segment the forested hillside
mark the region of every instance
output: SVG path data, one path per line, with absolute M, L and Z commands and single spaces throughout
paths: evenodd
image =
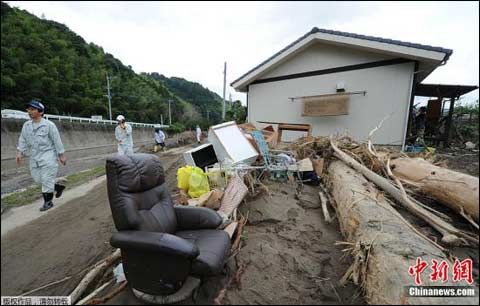
M 204 87 L 200 84 L 195 82 L 191 82 L 179 77 L 174 77 L 168 78 L 163 75 L 156 72 L 147 75 L 148 76 L 163 83 L 172 93 L 194 105 L 206 119 L 207 116 L 212 121 L 218 122 L 221 118 L 222 103 L 222 99 L 220 96 Z
M 156 73 L 150 74 L 146 73 L 138 74 L 99 46 L 92 43 L 88 44 L 84 39 L 73 32 L 66 26 L 54 21 L 41 19 L 23 10 L 13 8 L 1 2 L 1 107 L 23 110 L 27 101 L 37 97 L 47 106 L 47 113 L 54 114 L 90 117 L 92 115 L 101 115 L 108 119 L 108 104 L 106 84 L 107 73 L 111 78 L 112 115 L 123 114 L 131 121 L 156 123 L 160 122 L 160 115 L 163 114 L 164 122 L 168 124 L 168 99 L 172 100 L 172 112 L 173 122 L 180 122 L 187 127 L 199 123 L 203 125 L 216 123 L 220 120 L 221 108 L 218 95 L 196 83 L 178 78 L 169 79 Z M 205 121 L 208 112 L 210 122 Z

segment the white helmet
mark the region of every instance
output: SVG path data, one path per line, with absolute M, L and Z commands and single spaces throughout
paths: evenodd
M 122 115 L 118 115 L 116 119 L 118 121 L 126 120 L 124 119 L 126 118 Z

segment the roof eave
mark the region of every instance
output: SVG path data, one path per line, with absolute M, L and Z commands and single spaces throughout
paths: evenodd
M 419 48 L 418 45 L 412 44 L 409 46 L 395 44 L 379 41 L 369 40 L 357 37 L 351 37 L 328 33 L 313 31 L 317 28 L 314 29 L 274 55 L 230 84 L 236 91 L 246 92 L 248 85 L 254 81 L 257 77 L 268 69 L 277 64 L 302 47 L 313 41 L 322 41 L 332 44 L 343 45 L 351 47 L 368 49 L 390 53 L 393 55 L 398 55 L 402 57 L 409 58 L 423 62 L 437 63 L 432 70 L 427 73 L 422 79 L 426 78 L 436 67 L 445 63 L 449 58 L 453 51 L 448 49 L 444 49 L 432 47 L 431 49 Z

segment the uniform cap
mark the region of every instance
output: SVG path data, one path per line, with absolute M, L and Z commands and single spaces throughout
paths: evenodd
M 44 105 L 38 101 L 36 100 L 31 100 L 27 105 L 27 107 L 31 107 L 36 109 L 40 112 L 43 113 L 45 109 Z

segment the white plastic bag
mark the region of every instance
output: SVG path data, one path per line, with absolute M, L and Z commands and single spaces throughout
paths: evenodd
M 123 268 L 123 264 L 121 262 L 120 264 L 116 266 L 113 270 L 114 276 L 116 279 L 116 283 L 119 283 L 126 280 Z

